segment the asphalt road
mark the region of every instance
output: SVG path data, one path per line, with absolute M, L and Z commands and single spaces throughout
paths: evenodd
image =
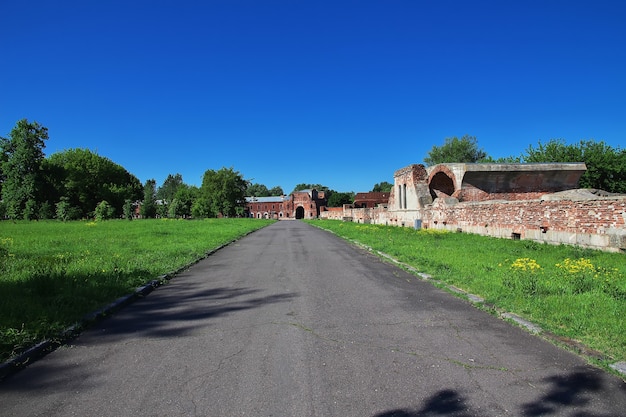
M 0 416 L 482 416 L 626 416 L 626 384 L 620 379 L 586 364 L 583 360 L 485 312 L 325 232 L 298 221 L 282 221 L 254 233 L 210 256 L 153 293 L 105 320 L 65 346 L 0 383 Z

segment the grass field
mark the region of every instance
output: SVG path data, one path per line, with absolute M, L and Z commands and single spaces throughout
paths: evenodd
M 430 229 L 416 230 L 409 228 L 378 226 L 328 220 L 315 220 L 308 223 L 332 231 L 342 237 L 359 242 L 393 257 L 440 281 L 483 297 L 487 303 L 529 319 L 551 333 L 578 341 L 604 354 L 609 361 L 626 361 L 626 255 L 562 245 L 555 246 L 529 241 L 516 241 L 459 233 L 447 233 Z
M 0 222 L 0 362 L 10 357 L 22 349 L 42 340 L 56 337 L 60 332 L 78 321 L 86 314 L 101 308 L 121 296 L 131 293 L 138 287 L 161 275 L 174 271 L 202 257 L 210 250 L 267 225 L 272 221 L 245 219 L 166 220 L 83 222 Z

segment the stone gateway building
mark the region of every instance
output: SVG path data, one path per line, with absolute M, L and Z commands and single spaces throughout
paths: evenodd
M 307 219 L 318 218 L 320 212 L 326 208 L 327 200 L 323 191 L 319 191 L 315 189 L 296 191 L 289 196 L 261 197 L 246 197 L 245 213 L 246 217 L 270 219 L 282 220 L 287 219 Z

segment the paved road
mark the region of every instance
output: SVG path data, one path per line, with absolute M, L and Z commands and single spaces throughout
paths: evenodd
M 330 234 L 297 221 L 283 221 L 258 231 L 210 256 L 153 293 L 91 329 L 76 340 L 0 383 L 0 415 L 5 416 L 482 416 L 626 416 L 626 383 L 586 364 L 582 360 L 396 268 Z

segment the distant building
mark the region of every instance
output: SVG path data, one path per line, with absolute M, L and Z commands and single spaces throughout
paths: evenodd
M 321 212 L 327 205 L 327 200 L 323 191 L 319 191 L 315 189 L 303 190 L 295 192 L 288 196 L 258 197 L 246 197 L 246 203 L 245 212 L 247 217 L 282 220 L 285 219 L 302 219 L 317 218 Z

